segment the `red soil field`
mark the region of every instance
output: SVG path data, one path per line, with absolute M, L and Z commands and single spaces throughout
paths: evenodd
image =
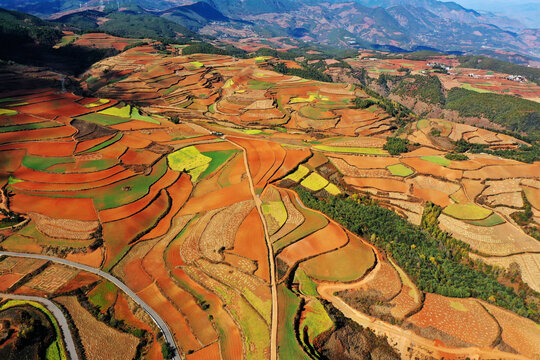
M 20 280 L 25 275 L 19 274 L 15 274 L 3 273 L 5 274 L 0 274 L 0 291 L 5 291 L 8 289 Z
M 339 158 L 342 159 L 352 166 L 356 167 L 360 169 L 383 169 L 391 165 L 398 164 L 399 160 L 395 158 L 389 157 L 360 156 L 346 155 L 336 154 L 332 153 L 329 157 Z
M 160 241 L 155 245 L 143 259 L 142 265 L 148 274 L 152 276 L 156 283 L 163 293 L 185 317 L 191 328 L 195 337 L 205 346 L 217 340 L 217 335 L 207 315 L 196 302 L 193 296 L 175 284 L 169 274 L 164 262 L 164 256 L 168 243 L 164 241 Z
M 149 122 L 136 120 L 133 120 L 113 125 L 110 126 L 111 128 L 122 131 L 128 131 L 146 129 L 152 129 L 158 127 L 158 125 Z
M 186 356 L 186 360 L 217 360 L 221 359 L 220 349 L 220 345 L 218 341 L 207 346 L 202 349 L 195 352 Z
M 450 200 L 449 195 L 445 193 L 434 189 L 428 189 L 424 188 L 414 187 L 413 195 L 422 199 L 426 201 L 430 201 L 440 206 L 445 207 L 450 204 Z
M 105 179 L 125 169 L 119 165 L 99 172 L 81 174 L 73 173 L 54 174 L 37 171 L 22 166 L 15 174 L 17 178 L 38 183 L 63 184 L 75 184 L 95 182 L 99 180 Z
M 530 178 L 537 177 L 540 172 L 540 165 L 536 164 L 528 164 L 505 166 L 489 166 L 479 170 L 467 171 L 464 173 L 464 177 L 475 179 L 494 179 L 517 178 Z
M 159 194 L 146 208 L 134 215 L 128 218 L 103 224 L 103 237 L 107 253 L 106 258 L 107 263 L 113 260 L 123 247 L 135 240 L 145 231 L 149 229 L 158 221 L 160 217 L 168 212 L 170 204 L 170 198 L 165 190 L 161 190 Z
M 76 146 L 75 153 L 79 153 L 85 151 L 94 147 L 114 137 L 114 135 L 108 135 L 110 136 L 101 137 L 96 139 L 85 141 L 78 142 Z
M 234 243 L 233 253 L 253 260 L 257 263 L 258 267 L 254 274 L 266 281 L 269 282 L 269 263 L 267 246 L 266 246 L 263 226 L 258 212 L 255 207 L 246 218 L 237 231 Z
M 210 135 L 206 136 L 198 136 L 191 138 L 181 139 L 177 140 L 173 140 L 163 141 L 164 144 L 171 145 L 183 145 L 187 146 L 192 145 L 192 144 L 201 142 L 202 143 L 217 139 L 215 138 L 217 137 Z
M 476 300 L 472 299 L 468 299 L 446 298 L 437 294 L 426 293 L 424 303 L 422 310 L 409 318 L 407 322 L 423 329 L 431 327 L 469 344 L 476 345 L 482 347 L 490 347 L 492 343 L 497 339 L 499 330 L 496 322 Z M 431 336 L 439 337 L 436 334 Z
M 143 329 L 151 333 L 153 333 L 152 329 L 147 324 L 136 317 L 131 311 L 125 296 L 122 292 L 119 292 L 114 307 L 114 316 L 116 319 L 124 321 L 128 325 L 136 328 Z
M 129 148 L 133 148 L 140 149 L 144 148 L 148 146 L 153 142 L 151 141 L 134 135 L 128 134 L 123 134 L 122 140 L 121 138 L 118 142 L 118 143 L 123 145 Z
M 200 144 L 194 146 L 201 152 L 218 151 L 233 150 L 237 150 L 239 149 L 231 144 L 232 143 L 226 142 L 219 142 L 215 143 Z M 196 139 L 191 139 L 193 140 L 197 140 L 200 138 L 194 138 Z
M 53 119 L 57 116 L 64 115 L 74 117 L 91 112 L 92 111 L 68 99 L 56 99 L 56 100 L 25 105 L 17 107 L 17 111 L 21 113 L 30 114 L 41 116 L 46 118 Z
M 64 293 L 69 292 L 88 285 L 92 284 L 101 280 L 99 276 L 83 271 L 81 271 L 72 279 L 57 290 L 56 293 Z
M 290 171 L 294 169 L 297 165 L 311 155 L 311 151 L 307 149 L 303 149 L 299 150 L 293 149 L 295 150 L 286 150 L 286 155 L 284 160 L 282 164 L 272 177 L 268 181 L 271 182 L 284 176 Z
M 202 347 L 191 331 L 184 317 L 168 300 L 160 291 L 155 283 L 144 289 L 137 294 L 162 317 L 166 321 L 178 344 L 184 353 L 186 353 L 190 350 L 196 350 Z
M 23 213 L 36 212 L 51 217 L 59 219 L 70 219 L 86 221 L 93 221 L 98 219 L 97 213 L 93 205 L 92 199 L 84 198 L 54 198 L 38 196 L 34 196 L 17 193 L 11 199 L 11 209 L 16 212 Z
M 69 254 L 66 256 L 66 260 L 75 262 L 96 268 L 100 268 L 100 266 L 103 260 L 103 254 L 101 249 L 98 249 L 91 252 L 85 253 Z
M 149 276 L 143 268 L 141 263 L 143 259 L 135 259 L 124 265 L 124 275 L 122 279 L 128 287 L 137 292 L 142 290 L 149 286 L 153 283 L 153 279 Z
M 210 306 L 207 310 L 214 318 L 214 323 L 220 330 L 220 334 L 226 334 L 226 336 L 221 336 L 219 340 L 221 345 L 221 354 L 223 359 L 235 360 L 241 357 L 243 345 L 242 338 L 239 329 L 229 314 L 225 311 L 223 303 L 220 298 L 196 282 L 189 276 L 185 272 L 183 267 L 184 263 L 180 256 L 180 248 L 182 241 L 178 238 L 171 243 L 166 254 L 167 267 L 171 270 L 173 277 L 190 288 L 194 292 L 200 295 Z M 196 271 L 199 276 L 207 276 L 194 268 L 190 269 Z
M 131 165 L 146 164 L 150 165 L 157 161 L 162 155 L 146 150 L 140 150 L 132 149 L 128 148 L 124 154 L 120 158 L 123 164 Z
M 528 357 L 533 358 L 537 356 L 540 352 L 540 343 L 538 340 L 538 324 L 537 324 L 530 320 L 519 316 L 511 312 L 483 302 L 481 303 L 486 307 L 490 314 L 494 316 L 502 329 L 501 337 L 503 342 L 520 353 Z
M 184 215 L 193 214 L 205 211 L 216 209 L 227 206 L 246 200 L 252 199 L 252 195 L 250 191 L 247 178 L 240 183 L 223 188 L 196 198 L 190 198 L 181 211 L 180 214 Z
M 38 129 L 32 130 L 25 130 L 13 132 L 4 133 L 0 133 L 0 143 L 4 144 L 11 143 L 21 142 L 23 138 L 23 142 L 36 141 L 47 140 L 60 139 L 64 139 L 71 136 L 75 134 L 77 130 L 70 126 L 61 126 L 59 127 Z M 50 151 L 54 149 L 50 149 Z
M 69 156 L 73 154 L 76 144 L 76 143 L 72 141 L 68 142 L 42 142 L 29 142 L 8 144 L 4 145 L 0 145 L 0 150 L 17 149 L 26 149 L 29 155 L 35 155 L 57 157 Z
M 540 189 L 535 188 L 531 187 L 524 187 L 524 191 L 527 198 L 527 199 L 535 209 L 540 210 Z
M 344 181 L 348 184 L 352 185 L 359 188 L 373 188 L 385 191 L 398 192 L 405 193 L 408 191 L 408 187 L 406 183 L 402 181 L 390 179 L 380 178 L 358 178 L 344 177 Z
M 309 276 L 320 280 L 349 282 L 358 279 L 363 276 L 368 269 L 373 266 L 375 258 L 372 249 L 357 236 L 351 233 L 347 233 L 349 241 L 347 245 L 337 250 L 324 254 L 318 256 L 304 262 L 300 266 Z
M 342 247 L 348 242 L 348 237 L 342 228 L 334 222 L 330 222 L 326 227 L 286 247 L 278 256 L 278 257 L 290 266 L 301 260 Z
M 25 150 L 6 150 L 4 151 L 0 151 L 0 158 L 2 158 L 1 170 L 7 172 L 14 172 L 20 167 L 22 160 L 25 156 L 26 152 Z
M 420 158 L 405 158 L 401 160 L 405 164 L 414 169 L 419 173 L 424 174 L 429 174 L 437 177 L 441 177 L 450 180 L 457 180 L 461 179 L 463 175 L 463 171 L 459 170 L 450 169 L 440 165 L 424 160 Z
M 261 164 L 261 168 L 266 170 L 262 175 L 259 180 L 255 183 L 257 187 L 262 188 L 266 187 L 267 184 L 281 166 L 283 162 L 286 155 L 286 151 L 277 143 L 268 143 L 270 151 L 273 156 L 273 163 L 268 162 L 264 162 Z M 254 180 L 256 179 L 254 176 Z
M 101 222 L 105 223 L 119 220 L 127 218 L 144 209 L 156 198 L 161 190 L 168 187 L 172 184 L 179 178 L 180 174 L 172 170 L 168 169 L 164 176 L 159 179 L 158 181 L 151 185 L 148 193 L 140 199 L 128 204 L 115 208 L 102 210 L 99 214 Z
M 93 182 L 88 182 L 64 184 L 46 183 L 40 183 L 27 181 L 11 185 L 14 190 L 21 190 L 26 193 L 31 192 L 45 196 L 49 195 L 54 197 L 59 196 L 69 197 L 75 195 L 74 191 L 80 192 L 77 194 L 80 195 L 83 190 L 87 192 L 88 197 L 92 197 L 92 192 L 99 191 L 107 191 L 107 187 L 114 186 L 115 183 L 123 181 L 136 175 L 130 170 L 124 170 L 107 178 Z M 92 174 L 90 173 L 69 173 L 72 174 Z
M 182 173 L 179 179 L 167 189 L 172 201 L 171 209 L 164 218 L 160 220 L 158 224 L 148 233 L 141 238 L 141 240 L 153 239 L 166 234 L 170 227 L 173 218 L 183 206 L 191 194 L 193 187 L 189 175 Z
M 24 114 L 19 113 L 14 115 L 8 116 L 4 115 L 0 116 L 1 121 L 0 126 L 22 125 L 23 124 L 38 123 L 44 121 L 42 120 L 44 119 L 33 116 L 34 115 Z M 14 111 L 17 108 L 13 108 Z

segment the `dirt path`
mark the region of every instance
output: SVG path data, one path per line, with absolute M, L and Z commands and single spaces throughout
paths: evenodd
M 270 360 L 277 360 L 277 347 L 278 313 L 277 285 L 276 280 L 274 254 L 272 245 L 268 231 L 267 226 L 261 207 L 261 202 L 260 197 L 256 194 L 249 166 L 247 155 L 247 150 L 238 144 L 228 139 L 224 136 L 225 139 L 235 146 L 242 149 L 246 171 L 249 182 L 251 192 L 264 229 L 266 245 L 267 245 L 269 262 L 271 291 L 272 299 L 272 315 L 270 327 L 271 327 L 270 352 Z

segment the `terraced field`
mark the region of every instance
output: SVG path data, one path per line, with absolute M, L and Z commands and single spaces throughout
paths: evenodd
M 442 135 L 456 140 L 477 138 L 491 144 L 520 144 L 520 140 L 460 124 L 423 120 L 408 136 L 411 143 L 420 143 L 409 152 L 393 157 L 383 147 L 395 121 L 383 108 L 355 109 L 354 99 L 369 97 L 363 91 L 348 84 L 324 83 L 274 73 L 265 65 L 269 59 L 239 59 L 218 55 L 199 54 L 184 56 L 160 52 L 149 46 L 139 46 L 99 62 L 83 76 L 82 87 L 96 97 L 85 97 L 52 89 L 17 90 L 0 95 L 0 151 L 7 160 L 0 163 L 3 210 L 21 215 L 19 224 L 1 229 L 3 250 L 52 255 L 107 271 L 127 286 L 166 322 L 179 355 L 187 359 L 320 359 L 321 342 L 341 327 L 335 311 L 387 338 L 403 359 L 426 355 L 514 359 L 540 356 L 538 324 L 476 297 L 454 298 L 421 291 L 415 282 L 382 248 L 376 248 L 377 239 L 359 236 L 362 229 L 345 229 L 343 218 L 332 219 L 301 202 L 297 186 L 324 200 L 339 196 L 365 201 L 365 196 L 416 224 L 421 224 L 427 203 L 439 204 L 442 213 L 436 220 L 440 227 L 466 243 L 479 259 L 510 268 L 515 261 L 525 282 L 537 290 L 540 243 L 526 234 L 510 215 L 531 203 L 537 217 L 540 166 L 479 154 L 464 161 L 447 160 L 446 149 L 421 137 L 436 126 L 446 128 Z M 0 290 L 56 298 L 73 315 L 75 324 L 92 324 L 79 334 L 85 351 L 96 356 L 99 345 L 111 351 L 120 342 L 131 359 L 140 342 L 126 329 L 147 331 L 144 356 L 155 360 L 163 357 L 157 329 L 117 286 L 92 275 L 63 265 L 7 258 L 0 261 Z M 119 331 L 90 315 L 89 308 L 99 318 L 111 316 L 126 326 Z M 517 340 L 513 322 L 527 329 Z M 108 335 L 99 341 L 91 338 L 91 330 Z M 74 291 L 81 288 L 87 302 L 73 297 Z

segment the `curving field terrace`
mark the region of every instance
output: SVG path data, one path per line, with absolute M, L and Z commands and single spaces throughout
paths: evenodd
M 179 49 L 170 47 L 171 54 L 160 53 L 151 46 L 139 46 L 100 61 L 82 76 L 82 88 L 93 95 L 87 98 L 50 89 L 35 91 L 15 90 L 0 97 L 28 103 L 11 109 L 9 100 L 2 104 L 8 111 L 0 112 L 0 172 L 2 176 L 2 208 L 21 214 L 25 222 L 0 230 L 0 246 L 9 251 L 45 253 L 97 268 L 113 274 L 157 312 L 171 330 L 179 357 L 190 359 L 319 359 L 320 341 L 337 330 L 337 313 L 386 337 L 401 357 L 490 358 L 513 359 L 540 356 L 538 324 L 477 298 L 453 298 L 420 291 L 416 284 L 377 243 L 378 239 L 361 237 L 343 228 L 344 219 L 332 219 L 304 205 L 294 189 L 301 187 L 320 197 L 352 196 L 360 202 L 373 201 L 420 225 L 426 203 L 432 202 L 444 208 L 437 224 L 479 253 L 477 260 L 519 270 L 524 281 L 537 290 L 539 243 L 514 222 L 511 212 L 524 210 L 523 195 L 538 214 L 539 163 L 527 164 L 480 154 L 461 162 L 445 159 L 445 151 L 426 136 L 432 128 L 440 128 L 444 137 L 498 145 L 520 143 L 515 139 L 461 124 L 425 119 L 407 136 L 422 145 L 397 157 L 382 150 L 395 120 L 379 106 L 356 110 L 353 99 L 369 97 L 362 89 L 339 83 L 325 83 L 274 73 L 261 61 L 208 54 L 176 55 Z M 98 360 L 99 345 L 111 352 L 116 342 L 131 357 L 139 344 L 136 337 L 97 320 L 71 292 L 80 289 L 93 307 L 134 329 L 147 330 L 148 345 L 142 350 L 145 358 L 162 359 L 157 330 L 121 290 L 83 271 L 39 261 L 0 259 L 0 289 L 57 298 L 73 316 L 86 352 Z M 94 40 L 99 47 L 119 47 L 127 40 L 88 33 L 77 40 L 84 45 Z M 104 333 L 106 338 L 91 339 L 91 331 Z M 167 120 L 175 115 L 179 124 Z

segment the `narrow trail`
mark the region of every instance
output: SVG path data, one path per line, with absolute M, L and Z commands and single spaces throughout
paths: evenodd
M 68 323 L 61 309 L 55 304 L 51 301 L 47 299 L 39 297 L 34 296 L 14 295 L 15 294 L 0 293 L 0 298 L 5 298 L 15 300 L 20 300 L 36 302 L 41 304 L 50 311 L 55 318 L 61 330 L 62 335 L 65 346 L 70 359 L 73 360 L 79 360 L 76 350 L 71 331 L 70 331 Z
M 224 136 L 224 139 L 240 149 L 242 149 L 246 171 L 249 182 L 251 192 L 264 229 L 265 239 L 268 251 L 268 255 L 270 266 L 270 280 L 272 300 L 271 336 L 270 343 L 270 360 L 277 360 L 277 348 L 278 314 L 278 308 L 277 287 L 275 269 L 276 269 L 275 264 L 273 248 L 268 231 L 267 226 L 261 207 L 262 202 L 257 194 L 256 194 L 249 166 L 246 149 L 232 141 L 227 139 L 227 136 Z

